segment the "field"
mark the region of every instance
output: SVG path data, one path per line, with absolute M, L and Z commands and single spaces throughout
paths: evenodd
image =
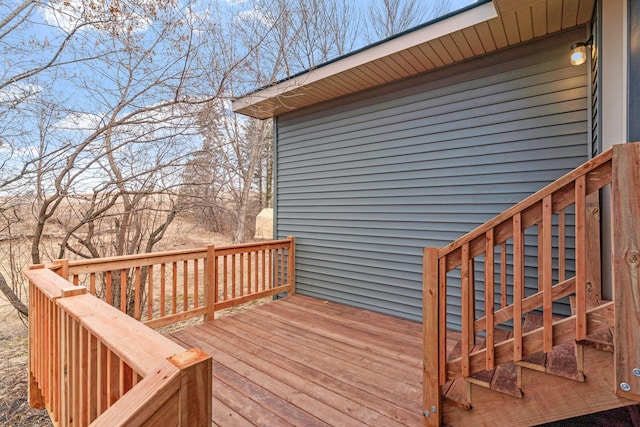
M 0 292 L 0 373 L 0 426 L 47 426 L 51 425 L 46 411 L 29 409 L 27 394 L 27 368 L 28 334 L 27 322 L 19 317 L 16 311 Z M 228 240 L 217 234 L 206 231 L 190 220 L 177 218 L 172 224 L 163 241 L 155 247 L 157 251 L 201 247 L 207 244 L 229 244 Z M 45 243 L 51 248 L 55 248 L 58 242 L 55 236 L 49 236 Z M 0 250 L 4 254 L 8 253 L 8 241 L 3 239 L 0 243 Z M 28 260 L 23 257 L 16 257 L 14 262 L 23 265 L 28 265 Z M 30 244 L 25 238 L 20 244 L 26 245 Z M 7 265 L 2 265 L 3 273 L 8 270 Z M 23 247 L 20 253 L 29 253 Z M 7 263 L 7 257 L 2 257 L 3 262 Z

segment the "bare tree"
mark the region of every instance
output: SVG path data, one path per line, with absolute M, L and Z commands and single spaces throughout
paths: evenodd
M 229 99 L 351 51 L 363 39 L 362 20 L 357 4 L 348 0 L 256 0 L 232 4 L 166 0 L 105 1 L 79 0 L 41 2 L 27 0 L 0 6 L 0 39 L 4 56 L 0 71 L 0 228 L 15 245 L 2 248 L 11 259 L 10 273 L 5 275 L 13 300 L 20 301 L 25 293 L 18 272 L 26 262 L 39 263 L 62 257 L 89 258 L 151 251 L 166 234 L 169 226 L 180 213 L 189 210 L 209 222 L 211 229 L 224 229 L 238 243 L 250 236 L 250 220 L 261 207 L 271 204 L 272 152 L 272 123 L 239 117 L 230 112 Z M 406 25 L 405 3 L 414 18 L 424 9 L 415 1 L 384 0 L 385 34 Z M 30 200 L 30 209 L 25 209 L 24 200 Z
M 61 257 L 97 257 L 151 251 L 162 238 L 179 211 L 176 195 L 182 168 L 200 141 L 195 120 L 201 107 L 220 95 L 217 89 L 203 86 L 207 72 L 201 57 L 215 55 L 208 35 L 192 10 L 169 1 L 96 3 L 84 0 L 46 4 L 27 3 L 1 22 L 2 44 L 8 47 L 6 61 L 14 61 L 14 68 L 4 68 L 0 77 L 0 117 L 15 118 L 17 125 L 0 127 L 0 159 L 7 167 L 0 172 L 0 190 L 12 183 L 11 194 L 32 194 L 32 225 L 29 233 L 31 263 L 37 263 Z M 31 45 L 42 49 L 41 55 L 34 55 L 18 37 L 21 27 L 50 26 L 50 42 L 34 39 Z M 8 286 L 19 300 L 23 292 L 21 278 L 17 275 Z M 53 232 L 62 239 L 57 250 L 53 252 L 48 241 Z M 10 199 L 4 196 L 0 201 L 0 213 L 12 207 Z M 29 122 L 24 117 L 36 118 Z
M 369 4 L 368 15 L 370 24 L 368 36 L 369 42 L 380 40 L 386 38 L 443 15 L 450 11 L 451 5 L 449 0 L 374 0 Z
M 267 3 L 255 1 L 249 8 L 239 12 L 236 19 L 218 19 L 230 23 L 223 63 L 237 67 L 238 72 L 227 76 L 223 90 L 227 96 L 232 97 L 259 86 L 272 83 L 282 77 L 317 65 L 351 50 L 357 41 L 359 24 L 353 2 L 348 1 L 302 0 L 294 2 L 283 0 L 274 0 Z M 255 216 L 260 208 L 271 203 L 272 175 L 271 145 L 272 141 L 272 122 L 238 117 L 230 113 L 228 104 L 221 98 L 203 112 L 204 116 L 200 121 L 205 142 L 202 148 L 210 154 L 194 157 L 193 162 L 206 159 L 215 159 L 215 165 L 208 161 L 210 169 L 215 170 L 216 182 L 212 179 L 207 182 L 215 185 L 217 213 L 230 219 L 233 225 L 231 232 L 234 242 L 244 241 L 250 234 L 251 228 L 247 221 Z M 210 200 L 211 188 L 203 186 L 198 192 L 194 187 L 188 192 L 192 195 L 199 194 L 202 200 Z M 213 71 L 210 75 L 213 84 L 222 80 Z M 216 64 L 221 63 L 218 56 Z

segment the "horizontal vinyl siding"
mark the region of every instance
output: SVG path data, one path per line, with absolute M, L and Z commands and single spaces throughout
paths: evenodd
M 421 319 L 422 251 L 425 246 L 442 247 L 584 162 L 587 154 L 587 88 L 585 68 L 568 66 L 566 43 L 584 36 L 578 31 L 443 71 L 277 118 L 276 189 L 276 227 L 278 236 L 296 235 L 297 279 L 298 292 L 416 320 Z M 458 291 L 451 292 L 451 303 L 459 305 Z

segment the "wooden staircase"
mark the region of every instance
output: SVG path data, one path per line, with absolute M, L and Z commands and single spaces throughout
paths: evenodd
M 425 248 L 424 269 L 424 425 L 481 426 L 532 426 L 635 404 L 640 401 L 640 262 L 640 143 L 616 146 L 447 246 L 443 248 Z M 611 249 L 613 269 L 612 286 L 616 301 L 602 300 L 602 277 L 603 241 L 599 231 L 605 227 L 612 228 Z M 453 332 L 447 328 L 451 318 L 448 296 L 451 286 L 459 287 L 461 332 Z M 611 223 L 602 225 L 600 215 L 600 201 L 606 186 L 611 193 Z M 570 301 L 571 313 L 558 308 Z
M 587 379 L 584 373 L 585 351 L 590 364 L 594 363 L 602 367 L 599 373 L 600 378 L 609 379 L 613 376 L 606 372 L 606 368 L 612 369 L 613 337 L 612 331 L 613 315 L 611 302 L 606 301 L 599 305 L 604 306 L 594 320 L 594 327 L 591 334 L 579 343 L 574 341 L 569 341 L 553 347 L 550 353 L 538 352 L 528 355 L 518 362 L 508 362 L 497 366 L 493 369 L 480 371 L 467 378 L 460 378 L 448 381 L 443 387 L 443 396 L 447 415 L 446 419 L 454 425 L 463 425 L 472 417 L 476 426 L 479 411 L 486 412 L 485 417 L 492 421 L 495 416 L 497 398 L 501 401 L 500 407 L 512 414 L 516 414 L 511 421 L 506 415 L 502 419 L 506 424 L 521 425 L 528 419 L 522 412 L 523 399 L 538 399 L 538 405 L 530 404 L 526 406 L 539 406 L 545 409 L 544 416 L 535 415 L 529 422 L 542 423 L 590 412 L 593 408 L 590 398 L 588 407 L 576 403 L 574 399 L 566 398 L 577 394 L 574 382 L 583 383 L 587 382 L 590 392 L 601 389 L 603 384 L 592 387 L 592 377 Z M 558 390 L 546 390 L 553 395 L 562 395 L 566 392 L 565 398 L 550 406 L 546 393 L 538 394 L 536 381 L 530 386 L 524 378 L 538 377 L 538 384 L 543 383 L 544 375 L 539 374 L 553 375 L 565 381 L 555 381 Z M 543 318 L 541 314 L 531 312 L 526 315 L 523 324 L 523 333 L 531 332 L 543 327 Z M 512 338 L 512 331 L 500 330 L 496 335 L 496 344 Z M 448 355 L 448 360 L 452 361 L 460 357 L 461 339 Z M 619 402 L 615 400 L 611 403 L 603 402 L 600 411 L 619 406 Z M 483 349 L 485 340 L 477 336 L 474 351 Z M 490 404 L 485 409 L 481 406 L 487 399 Z M 500 398 L 493 396 L 490 391 L 502 394 Z M 470 417 L 470 410 L 477 412 Z M 472 404 L 472 395 L 477 400 Z M 487 425 L 496 425 L 489 421 Z M 590 369 L 592 376 L 595 369 Z M 628 405 L 634 402 L 623 402 Z M 614 386 L 610 383 L 609 390 Z

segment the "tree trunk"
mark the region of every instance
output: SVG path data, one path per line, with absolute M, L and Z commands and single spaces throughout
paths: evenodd
M 20 314 L 28 318 L 29 313 L 28 308 L 17 296 L 14 291 L 7 283 L 3 275 L 0 272 L 0 289 L 7 299 Z

